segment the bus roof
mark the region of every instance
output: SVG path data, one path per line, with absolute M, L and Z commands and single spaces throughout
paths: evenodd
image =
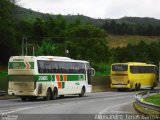
M 11 56 L 9 60 L 9 62 L 16 61 L 32 60 L 41 60 L 56 61 L 65 61 L 68 62 L 66 61 L 71 62 L 77 62 L 90 63 L 88 61 L 80 60 L 75 60 L 68 57 L 54 56 Z

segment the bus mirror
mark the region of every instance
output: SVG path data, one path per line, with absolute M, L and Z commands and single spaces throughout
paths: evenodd
M 95 71 L 92 67 L 91 70 L 91 76 L 95 76 Z

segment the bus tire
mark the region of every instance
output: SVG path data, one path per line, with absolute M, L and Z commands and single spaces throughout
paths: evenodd
M 54 88 L 53 92 L 52 93 L 52 98 L 53 100 L 57 99 L 58 95 L 58 91 L 57 88 Z
M 45 97 L 44 97 L 46 101 L 51 100 L 52 92 L 51 94 L 51 89 L 48 89 Z
M 64 95 L 59 95 L 59 96 L 62 100 L 64 97 Z
M 124 88 L 119 88 L 118 87 L 117 92 L 123 92 L 127 90 Z
M 24 96 L 22 97 L 21 98 L 22 101 L 27 101 L 27 97 Z
M 136 82 L 135 87 L 135 91 L 138 91 L 138 84 Z
M 38 100 L 37 99 L 37 97 L 35 96 L 31 97 L 29 97 L 29 100 L 34 101 Z
M 142 90 L 141 89 L 141 84 L 139 82 L 138 87 L 138 91 Z
M 154 90 L 155 84 L 155 82 L 154 82 L 151 88 L 151 90 Z
M 81 92 L 79 95 L 79 97 L 83 97 L 85 93 L 85 87 L 82 87 Z

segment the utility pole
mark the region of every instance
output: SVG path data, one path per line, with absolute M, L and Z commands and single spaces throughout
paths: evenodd
M 34 49 L 35 49 L 33 45 L 33 57 L 35 53 L 34 54 Z
M 27 55 L 27 37 L 23 37 L 22 40 L 22 56 L 24 56 L 24 41 L 25 43 L 25 47 L 26 57 Z
M 27 37 L 25 37 L 26 43 L 26 57 L 27 55 Z
M 24 56 L 24 43 L 26 38 L 24 36 L 22 39 L 22 56 Z

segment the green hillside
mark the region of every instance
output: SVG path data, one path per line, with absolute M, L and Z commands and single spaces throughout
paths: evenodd
M 116 20 L 118 21 L 116 22 L 124 22 L 132 24 L 136 24 L 149 25 L 149 24 L 152 25 L 160 25 L 160 20 L 152 18 L 144 17 L 145 18 L 135 17 L 124 17 Z
M 118 23 L 122 23 L 124 22 L 130 24 L 134 24 L 151 25 L 160 25 L 160 20 L 152 18 L 146 18 L 148 17 L 143 18 L 137 17 L 125 17 L 118 19 L 96 19 L 92 18 L 82 15 L 64 15 L 64 17 L 68 22 L 72 22 L 76 20 L 78 16 L 78 18 L 80 18 L 83 23 L 91 23 L 97 26 L 102 26 L 106 21 L 111 22 L 109 21 L 114 20 Z M 23 8 L 18 6 L 15 6 L 14 11 L 13 9 L 14 18 L 16 19 L 28 21 L 34 21 L 37 17 L 40 18 L 46 18 L 50 15 L 53 17 L 55 17 L 58 15 L 48 14 L 46 14 L 34 11 L 30 9 Z
M 152 42 L 156 42 L 160 41 L 160 37 L 158 36 L 149 36 L 131 35 L 115 35 L 109 34 L 107 38 L 108 42 L 110 48 L 121 47 L 125 47 L 129 43 L 133 45 L 137 45 L 140 41 L 143 41 L 147 43 L 148 44 Z M 49 14 L 44 14 L 39 12 L 33 11 L 30 9 L 23 8 L 18 6 L 15 6 L 13 13 L 15 14 L 14 19 L 28 21 L 32 23 L 37 19 L 35 18 L 48 18 Z M 114 19 L 117 23 L 121 23 L 125 22 L 129 24 L 142 24 L 149 25 L 147 24 L 154 25 L 160 25 L 160 20 L 152 18 L 148 18 L 130 17 L 125 17 L 118 19 Z M 94 19 L 86 16 L 80 15 L 64 15 L 66 16 L 62 16 L 68 21 L 66 22 L 72 23 L 78 18 L 80 19 L 82 23 L 91 23 L 97 26 L 102 26 L 106 21 L 110 21 L 113 19 Z M 56 15 L 51 15 L 52 17 L 56 17 Z
M 3 65 L 7 65 L 9 57 L 16 55 L 21 55 L 21 49 L 22 40 L 27 39 L 28 43 L 28 49 L 27 55 L 32 55 L 32 49 L 34 45 L 35 51 L 35 55 L 39 55 L 62 56 L 66 55 L 65 50 L 69 50 L 68 56 L 74 59 L 81 59 L 86 60 L 91 62 L 96 69 L 96 70 L 101 72 L 106 70 L 106 64 L 110 64 L 114 62 L 120 62 L 135 61 L 148 62 L 158 64 L 160 57 L 159 52 L 160 54 L 160 37 L 155 37 L 160 35 L 160 20 L 149 18 L 126 17 L 119 19 L 95 19 L 81 15 L 65 15 L 67 16 L 59 15 L 45 14 L 33 11 L 32 10 L 19 7 L 12 4 L 8 1 L 4 0 L 0 2 L 1 9 L 0 14 L 2 19 L 0 19 L 0 34 L 1 38 L 0 42 L 1 46 L 0 48 L 1 52 L 0 55 L 2 56 L 0 64 Z
M 13 10 L 14 17 L 13 18 L 17 20 L 22 20 L 26 21 L 33 22 L 37 19 L 35 18 L 41 18 L 46 19 L 50 16 L 54 17 L 53 18 L 57 16 L 57 15 L 50 14 L 46 14 L 31 10 L 32 9 L 28 9 L 17 6 L 15 6 Z M 94 25 L 101 26 L 104 22 L 106 20 L 100 19 L 94 19 L 86 16 L 80 15 L 64 15 L 63 17 L 68 21 L 66 22 L 70 22 L 70 23 L 74 22 L 77 18 L 77 17 L 82 20 L 80 21 L 83 23 L 93 23 Z
M 49 15 L 38 12 L 34 11 L 30 9 L 23 8 L 18 6 L 14 6 L 13 13 L 14 14 L 13 19 L 19 20 L 20 21 L 24 21 L 22 20 L 27 21 L 28 21 L 33 23 L 36 19 L 37 18 L 44 18 L 48 16 Z

